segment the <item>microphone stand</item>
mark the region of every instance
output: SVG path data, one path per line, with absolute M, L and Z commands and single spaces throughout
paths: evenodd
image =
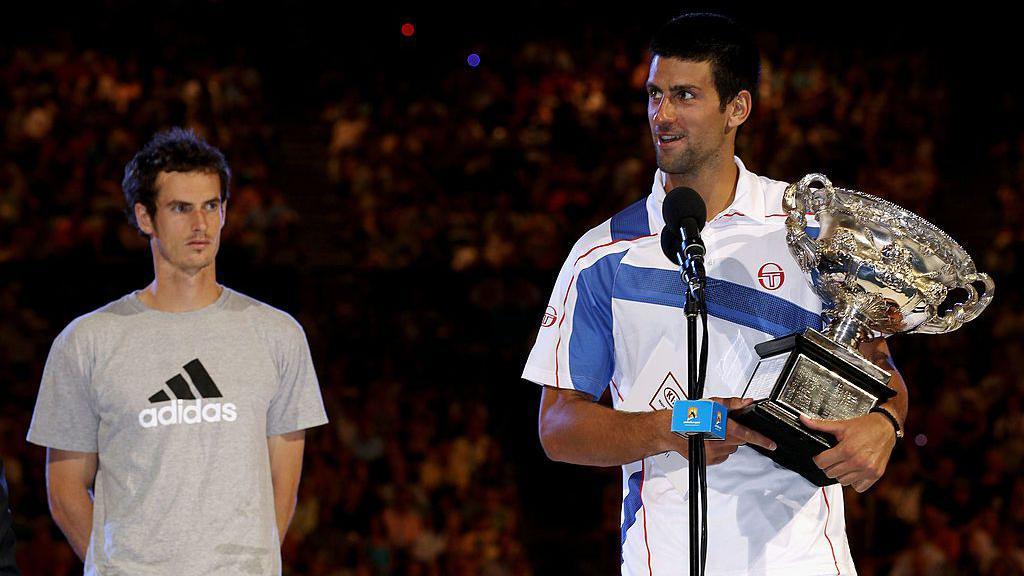
M 683 240 L 681 252 L 677 253 L 685 299 L 684 312 L 687 322 L 688 399 L 697 401 L 703 397 L 707 355 L 707 316 L 705 296 L 706 275 L 703 261 L 705 249 L 698 236 L 697 242 L 686 242 L 687 236 L 685 228 L 680 229 Z M 703 576 L 706 563 L 707 534 L 706 467 L 704 437 L 699 434 L 692 434 L 688 440 L 689 510 L 690 576 Z M 697 345 L 697 318 L 703 318 L 704 335 L 699 355 Z

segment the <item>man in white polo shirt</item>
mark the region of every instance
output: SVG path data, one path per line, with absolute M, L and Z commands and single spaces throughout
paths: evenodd
M 658 235 L 664 225 L 661 207 L 667 191 L 683 185 L 698 191 L 707 205 L 708 222 L 701 235 L 707 247 L 709 357 L 706 391 L 734 410 L 750 402 L 739 397 L 756 360 L 754 344 L 811 327 L 820 328 L 821 303 L 787 248 L 781 199 L 785 184 L 750 173 L 734 154 L 736 132 L 751 113 L 760 60 L 752 40 L 727 18 L 709 14 L 690 14 L 671 20 L 654 38 L 647 86 L 649 123 L 659 166 L 650 195 L 585 234 L 572 250 L 558 278 L 523 376 L 543 386 L 540 413 L 540 437 L 546 453 L 554 460 L 594 466 L 623 466 L 622 574 L 686 574 L 688 563 L 688 495 L 667 478 L 661 455 L 673 451 L 686 456 L 686 442 L 670 432 L 670 413 L 650 397 L 651 377 L 664 382 L 686 372 L 683 291 L 677 268 L 663 256 Z M 835 434 L 840 443 L 814 460 L 838 484 L 821 489 L 744 445 L 749 443 L 773 449 L 771 440 L 730 420 L 727 440 L 707 443 L 709 531 L 707 575 L 792 575 L 855 574 L 845 534 L 842 484 L 864 492 L 881 476 L 897 438 L 893 423 L 905 421 L 907 389 L 892 363 L 884 340 L 863 344 L 862 354 L 895 373 L 891 384 L 899 393 L 884 406 L 896 421 L 876 413 L 846 422 L 806 421 L 806 425 Z M 596 402 L 609 387 L 614 410 Z

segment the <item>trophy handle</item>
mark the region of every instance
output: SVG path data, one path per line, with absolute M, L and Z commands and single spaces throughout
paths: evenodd
M 993 298 L 995 285 L 990 276 L 984 273 L 976 273 L 967 277 L 965 284 L 962 288 L 967 291 L 968 295 L 964 302 L 956 303 L 950 311 L 927 322 L 909 332 L 913 333 L 930 333 L 934 334 L 949 332 L 957 329 L 966 323 L 974 319 L 984 311 Z M 973 283 L 981 283 L 984 287 L 983 291 L 979 294 Z
M 787 241 L 795 258 L 803 270 L 808 273 L 818 264 L 819 244 L 806 233 L 807 214 L 816 215 L 816 206 L 826 206 L 830 204 L 835 192 L 828 178 L 820 174 L 808 174 L 798 181 L 788 186 L 783 194 L 783 207 L 787 214 Z M 813 183 L 823 184 L 821 188 L 810 188 Z
M 995 286 L 994 282 L 988 274 L 984 273 L 978 273 L 968 278 L 968 286 L 977 283 L 981 283 L 984 287 L 984 291 L 973 301 L 969 302 L 963 306 L 964 322 L 968 322 L 973 320 L 983 312 L 993 299 Z

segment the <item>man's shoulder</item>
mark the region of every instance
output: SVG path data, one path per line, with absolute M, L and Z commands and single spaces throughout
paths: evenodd
M 72 341 L 93 336 L 97 334 L 108 334 L 125 326 L 128 319 L 142 311 L 133 302 L 134 294 L 128 294 L 101 307 L 79 316 L 73 320 L 65 327 L 57 338 L 59 340 Z
M 753 174 L 757 177 L 765 191 L 769 191 L 773 193 L 777 193 L 781 194 L 789 184 L 788 182 L 777 180 L 763 175 Z
M 597 253 L 603 253 L 609 251 L 601 249 L 614 246 L 608 249 L 616 252 L 622 249 L 628 249 L 633 242 L 650 237 L 657 233 L 652 231 L 647 205 L 649 195 L 645 196 L 630 204 L 605 221 L 589 230 L 578 239 L 570 252 L 568 263 L 575 265 Z
M 250 296 L 229 288 L 225 287 L 229 293 L 223 306 L 226 311 L 243 314 L 258 327 L 262 328 L 261 332 L 274 335 L 304 335 L 301 325 L 291 314 Z
M 785 189 L 789 186 L 788 182 L 778 180 L 751 172 L 749 173 L 757 182 L 759 190 L 763 197 L 765 212 L 766 215 L 777 215 L 782 213 L 782 200 Z

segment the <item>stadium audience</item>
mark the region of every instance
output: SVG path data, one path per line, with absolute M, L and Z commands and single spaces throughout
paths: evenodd
M 528 40 L 500 68 L 454 69 L 438 80 L 439 90 L 419 96 L 394 96 L 381 83 L 343 87 L 343 97 L 322 104 L 322 164 L 305 181 L 322 182 L 324 189 L 302 195 L 289 186 L 293 175 L 280 161 L 289 143 L 279 138 L 261 71 L 253 66 L 144 67 L 128 56 L 94 49 L 35 47 L 0 52 L 0 325 L 0 372 L 9 400 L 0 403 L 0 457 L 6 463 L 19 536 L 19 560 L 25 574 L 72 574 L 79 565 L 47 513 L 41 450 L 23 442 L 48 344 L 74 314 L 103 303 L 85 300 L 54 307 L 39 304 L 48 297 L 70 299 L 67 286 L 40 285 L 39 278 L 67 278 L 72 288 L 97 269 L 111 274 L 144 257 L 144 242 L 123 220 L 122 169 L 132 152 L 156 130 L 171 125 L 188 125 L 225 150 L 236 174 L 224 246 L 238 256 L 225 263 L 256 286 L 269 269 L 283 273 L 314 351 L 332 424 L 309 434 L 299 505 L 284 548 L 286 573 L 317 575 L 492 575 L 544 573 L 546 542 L 523 517 L 522 481 L 521 444 L 536 440 L 503 434 L 492 381 L 473 381 L 473 373 L 503 374 L 499 380 L 513 386 L 533 334 L 528 328 L 544 308 L 547 286 L 577 236 L 649 190 L 653 164 L 645 121 L 645 58 L 609 38 L 602 49 L 582 56 L 561 41 Z M 1013 288 L 1022 275 L 1024 131 L 999 136 L 971 171 L 948 161 L 949 134 L 935 129 L 951 121 L 950 95 L 933 62 L 917 54 L 822 51 L 817 45 L 770 42 L 754 114 L 737 145 L 749 169 L 786 181 L 820 170 L 842 185 L 884 196 L 941 224 L 957 221 L 964 172 L 995 175 L 977 184 L 976 220 L 950 232 L 967 239 L 979 265 L 1006 287 L 985 317 L 953 335 L 893 338 L 892 346 L 912 393 L 908 438 L 899 445 L 884 479 L 867 494 L 847 493 L 849 535 L 861 575 L 1024 574 L 1024 303 Z M 617 547 L 619 527 L 613 521 L 578 527 L 580 538 Z M 345 270 L 293 259 L 295 252 L 336 250 Z M 414 281 L 424 268 L 440 275 L 432 289 Z M 466 314 L 491 318 L 491 326 L 465 328 Z M 447 360 L 455 356 L 466 369 L 456 372 Z

